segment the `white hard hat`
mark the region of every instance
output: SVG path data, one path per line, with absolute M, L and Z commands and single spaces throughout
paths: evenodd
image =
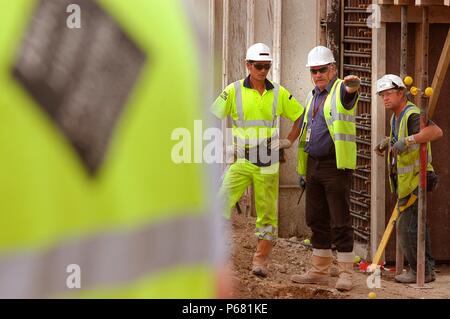
M 336 62 L 334 58 L 333 54 L 329 48 L 322 46 L 315 46 L 308 54 L 308 62 L 306 66 L 307 67 L 311 67 L 325 65 Z
M 268 61 L 272 62 L 273 60 L 271 52 L 269 47 L 266 45 L 262 43 L 257 43 L 251 46 L 250 46 L 248 50 L 247 49 L 246 60 L 249 61 Z
M 380 78 L 377 82 L 377 93 L 394 88 L 406 88 L 406 87 L 402 80 L 399 76 L 392 74 L 387 74 Z

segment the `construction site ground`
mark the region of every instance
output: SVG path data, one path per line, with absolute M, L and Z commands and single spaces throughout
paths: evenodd
M 228 244 L 231 254 L 231 278 L 233 287 L 230 297 L 236 298 L 295 299 L 311 298 L 334 299 L 368 299 L 369 292 L 375 292 L 378 299 L 396 299 L 411 298 L 424 299 L 435 298 L 439 299 L 450 298 L 450 265 L 437 265 L 437 276 L 436 281 L 426 285 L 430 289 L 417 289 L 404 284 L 394 282 L 394 271 L 383 271 L 381 278 L 381 288 L 369 289 L 367 285 L 368 274 L 359 272 L 355 263 L 354 288 L 348 292 L 340 292 L 334 288 L 337 278 L 332 276 L 328 286 L 294 284 L 289 278 L 295 274 L 300 274 L 309 268 L 312 249 L 303 243 L 303 238 L 292 238 L 288 239 L 278 238 L 275 242 L 269 266 L 269 275 L 265 278 L 257 277 L 251 273 L 251 260 L 256 247 L 257 240 L 254 233 L 255 218 L 239 214 L 233 214 L 231 226 L 232 237 Z

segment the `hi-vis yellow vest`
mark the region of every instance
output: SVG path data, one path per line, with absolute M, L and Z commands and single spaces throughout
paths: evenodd
M 415 144 L 409 146 L 405 152 L 396 156 L 396 166 L 398 179 L 397 184 L 397 192 L 398 198 L 403 198 L 409 195 L 418 187 L 420 171 L 420 144 Z M 408 136 L 408 129 L 407 125 L 408 119 L 411 114 L 420 114 L 420 109 L 411 102 L 407 102 L 407 108 L 401 119 L 398 134 L 398 140 L 399 140 Z M 433 171 L 433 168 L 431 164 L 432 158 L 431 147 L 430 143 L 427 143 L 427 171 Z M 395 193 L 395 187 L 391 175 L 391 163 L 388 163 L 388 168 L 391 192 Z M 395 115 L 392 115 L 391 120 L 391 128 L 390 137 L 393 138 L 393 133 L 392 129 L 395 119 Z M 391 159 L 391 148 L 389 148 L 388 161 Z
M 323 109 L 325 119 L 327 123 L 328 129 L 335 146 L 337 169 L 355 169 L 356 165 L 357 150 L 355 141 L 356 135 L 355 116 L 358 99 L 351 110 L 347 110 L 341 103 L 340 89 L 343 84 L 343 80 L 337 79 L 333 85 L 325 101 Z M 307 99 L 307 105 L 299 141 L 298 154 L 298 174 L 302 176 L 306 176 L 308 154 L 304 150 L 306 143 L 306 133 L 308 125 L 309 112 L 313 98 L 311 92 Z
M 233 83 L 236 111 L 238 117 L 235 121 L 233 118 L 232 129 L 234 140 L 233 142 L 238 145 L 251 148 L 263 143 L 266 139 L 271 138 L 273 143 L 279 138 L 277 126 L 277 110 L 280 91 L 280 85 L 272 82 L 274 88 L 266 93 L 273 96 L 272 109 L 272 117 L 269 119 L 244 119 L 244 112 L 242 92 L 244 80 L 239 80 Z M 252 105 L 251 101 L 247 101 Z
M 173 130 L 179 127 L 193 129 L 194 120 L 201 117 L 199 61 L 188 19 L 179 1 L 142 0 L 124 1 L 51 1 L 14 0 L 2 2 L 0 19 L 0 298 L 68 297 L 137 298 L 209 298 L 215 295 L 213 257 L 216 250 L 203 170 L 200 165 L 178 165 L 172 162 L 170 137 Z M 81 8 L 81 29 L 66 27 L 67 7 L 70 3 L 79 3 Z

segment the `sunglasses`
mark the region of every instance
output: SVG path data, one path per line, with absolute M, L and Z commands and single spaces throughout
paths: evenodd
M 319 69 L 310 69 L 311 74 L 315 74 L 314 75 L 318 73 L 318 72 L 322 74 L 326 73 L 328 71 L 329 67 L 328 66 L 324 66 L 326 67 L 323 67 Z
M 383 91 L 378 93 L 377 95 L 383 98 L 386 96 L 388 96 L 394 93 L 399 92 L 399 90 L 397 89 L 391 89 L 389 90 Z
M 260 71 L 264 69 L 266 70 L 270 70 L 270 69 L 272 65 L 273 64 L 265 64 L 253 63 L 254 68 Z

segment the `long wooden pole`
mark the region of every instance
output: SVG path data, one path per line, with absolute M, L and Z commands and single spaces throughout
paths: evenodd
M 401 48 L 400 71 L 400 76 L 403 80 L 407 74 L 407 54 L 408 28 L 407 15 L 408 9 L 406 5 L 401 6 Z M 396 227 L 396 274 L 398 275 L 403 272 L 404 260 L 404 255 L 400 243 L 400 236 L 398 227 Z
M 424 287 L 425 281 L 425 236 L 426 214 L 426 179 L 427 157 L 427 144 L 423 142 L 420 146 L 420 173 L 419 192 L 418 215 L 418 227 L 417 250 L 417 283 L 418 287 Z M 421 26 L 422 32 L 422 61 L 421 84 L 422 89 L 421 98 L 420 130 L 425 128 L 428 121 L 427 116 L 427 109 L 428 99 L 423 92 L 428 85 L 428 54 L 429 34 L 428 11 L 428 7 L 424 6 L 422 10 L 422 22 Z

